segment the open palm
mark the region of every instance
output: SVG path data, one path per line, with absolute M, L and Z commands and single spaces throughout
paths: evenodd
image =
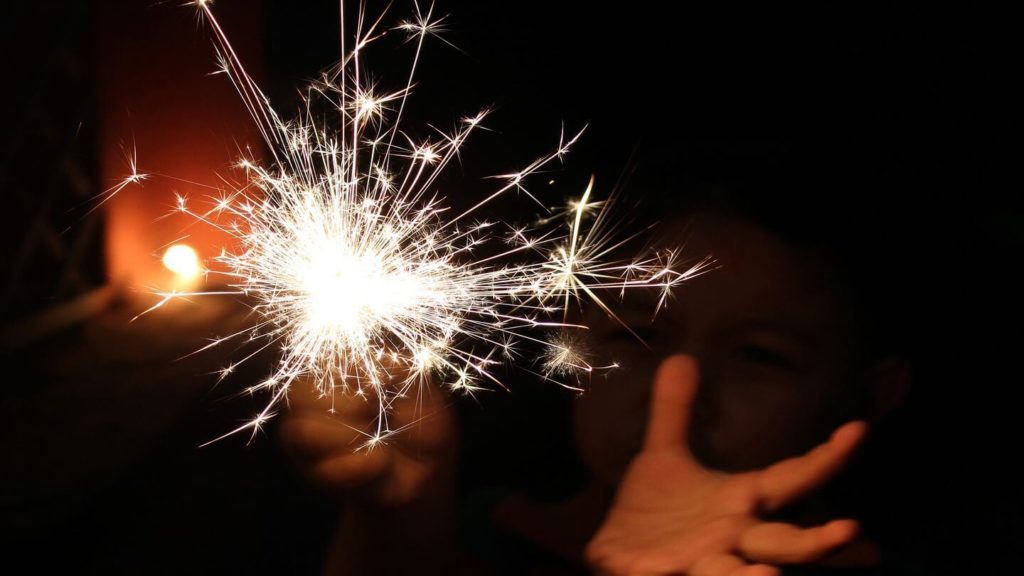
M 704 468 L 687 448 L 687 431 L 698 379 L 695 359 L 685 356 L 672 356 L 663 362 L 655 379 L 644 446 L 627 470 L 614 503 L 603 524 L 586 549 L 587 560 L 597 569 L 607 574 L 690 574 L 694 576 L 767 575 L 779 573 L 775 565 L 813 562 L 856 537 L 857 523 L 851 520 L 839 520 L 806 529 L 784 523 L 763 521 L 758 515 L 780 509 L 823 485 L 843 467 L 866 432 L 864 422 L 851 422 L 837 429 L 830 440 L 805 454 L 756 471 L 728 474 Z

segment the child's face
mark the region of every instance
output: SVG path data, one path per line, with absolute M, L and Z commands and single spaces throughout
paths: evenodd
M 599 321 L 594 329 L 596 351 L 618 362 L 622 367 L 592 381 L 590 392 L 580 399 L 576 431 L 585 456 L 596 470 L 609 481 L 616 478 L 638 447 L 645 422 L 649 384 L 659 361 L 671 353 L 694 354 L 700 362 L 701 379 L 689 444 L 698 456 L 708 466 L 731 471 L 755 468 L 803 451 L 824 440 L 837 425 L 853 417 L 860 405 L 860 379 L 852 320 L 842 298 L 810 258 L 757 227 L 735 219 L 703 213 L 675 244 L 685 243 L 683 255 L 699 258 L 711 253 L 719 268 L 681 286 L 668 306 L 651 321 L 653 302 L 627 294 L 625 302 L 616 307 L 622 319 L 648 343 L 650 351 L 614 321 Z

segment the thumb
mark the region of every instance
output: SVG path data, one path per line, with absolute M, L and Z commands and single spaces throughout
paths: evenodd
M 682 355 L 673 355 L 664 360 L 659 367 L 653 383 L 646 435 L 644 444 L 646 449 L 687 449 L 686 437 L 698 381 L 698 367 L 695 357 Z

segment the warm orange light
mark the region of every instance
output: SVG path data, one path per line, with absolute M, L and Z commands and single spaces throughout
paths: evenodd
M 164 266 L 175 274 L 179 281 L 190 281 L 198 278 L 202 271 L 202 267 L 197 252 L 191 247 L 184 244 L 176 244 L 169 247 L 165 252 L 162 259 Z
M 96 2 L 92 20 L 95 45 L 96 122 L 98 183 L 101 190 L 124 181 L 137 170 L 154 176 L 131 184 L 104 203 L 106 270 L 112 283 L 132 287 L 129 293 L 138 297 L 137 307 L 148 308 L 157 296 L 153 291 L 189 291 L 206 282 L 207 266 L 223 250 L 237 250 L 234 236 L 211 226 L 196 226 L 193 217 L 174 211 L 178 195 L 192 198 L 191 206 L 204 212 L 213 206 L 204 201 L 211 188 L 218 185 L 217 173 L 236 158 L 238 149 L 244 149 L 249 160 L 259 161 L 259 145 L 247 146 L 262 139 L 231 83 L 218 76 L 209 76 L 210 43 L 196 41 L 193 10 L 154 10 L 145 2 Z M 259 76 L 263 39 L 261 7 L 265 2 L 255 0 L 248 2 L 227 2 L 217 10 L 224 16 L 221 20 L 242 42 L 234 47 L 252 75 Z M 192 259 L 183 259 L 186 268 L 175 273 L 167 263 L 168 243 L 188 235 L 187 243 L 197 252 L 198 267 L 187 263 Z M 154 174 L 166 174 L 174 178 L 159 178 Z

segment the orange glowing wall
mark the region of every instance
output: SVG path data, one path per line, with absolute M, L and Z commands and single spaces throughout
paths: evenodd
M 167 288 L 172 274 L 161 265 L 161 249 L 182 236 L 204 259 L 217 255 L 222 246 L 231 246 L 230 237 L 183 214 L 168 215 L 175 204 L 175 193 L 188 195 L 194 208 L 207 207 L 207 196 L 215 192 L 183 181 L 222 186 L 216 174 L 231 174 L 230 165 L 237 158 L 239 149 L 249 145 L 258 159 L 262 147 L 255 128 L 226 75 L 214 74 L 216 62 L 208 28 L 197 20 L 196 11 L 180 2 L 159 3 L 134 0 L 110 0 L 95 3 L 93 30 L 95 34 L 99 136 L 98 163 L 104 189 L 130 174 L 124 151 L 137 150 L 139 172 L 159 173 L 179 180 L 155 176 L 138 186 L 130 186 L 106 204 L 106 262 L 111 281 Z M 249 72 L 259 81 L 262 59 L 263 14 L 258 0 L 221 1 L 215 6 L 217 15 Z

